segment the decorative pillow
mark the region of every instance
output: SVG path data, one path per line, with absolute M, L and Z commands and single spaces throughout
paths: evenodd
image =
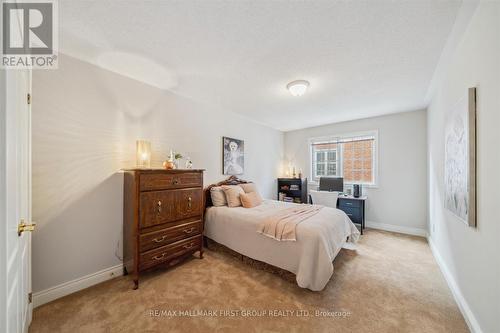
M 250 208 L 255 207 L 261 204 L 262 203 L 262 199 L 258 193 L 256 192 L 251 192 L 249 193 L 244 193 L 240 194 L 240 199 L 243 207 L 246 208 Z
M 243 189 L 246 194 L 251 193 L 256 193 L 262 203 L 262 198 L 259 193 L 255 184 L 253 183 L 247 183 L 245 184 L 239 184 L 239 186 L 243 188 Z
M 210 193 L 213 206 L 223 206 L 227 205 L 226 195 L 225 194 L 222 188 L 223 187 L 217 186 L 219 187 L 213 187 L 210 189 Z
M 243 189 L 245 193 L 258 192 L 256 187 L 254 183 L 246 183 L 242 184 L 239 184 L 239 186 Z
M 243 189 L 240 186 L 236 185 L 223 185 L 222 188 L 225 194 L 227 202 L 228 207 L 236 207 L 241 206 L 240 195 L 245 193 Z

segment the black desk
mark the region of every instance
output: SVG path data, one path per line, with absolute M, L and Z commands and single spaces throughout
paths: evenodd
M 348 215 L 352 222 L 356 224 L 360 224 L 360 229 L 362 235 L 365 227 L 365 202 L 368 196 L 363 196 L 356 198 L 350 195 L 349 196 L 339 195 L 337 203 L 337 208 L 343 211 Z

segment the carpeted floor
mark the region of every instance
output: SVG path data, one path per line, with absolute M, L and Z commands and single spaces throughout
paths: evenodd
M 322 292 L 304 290 L 276 275 L 256 269 L 224 253 L 207 251 L 204 260 L 194 258 L 172 269 L 149 273 L 142 279 L 139 291 L 132 290 L 132 282 L 126 277 L 120 277 L 63 298 L 35 309 L 30 332 L 205 332 L 446 332 L 468 332 L 467 326 L 435 261 L 425 239 L 368 229 L 358 244 L 356 251 L 342 250 L 334 262 L 335 274 Z

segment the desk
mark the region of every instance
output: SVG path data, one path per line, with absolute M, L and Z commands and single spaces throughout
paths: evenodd
M 363 196 L 356 198 L 351 195 L 346 196 L 342 195 L 339 195 L 337 203 L 337 208 L 343 211 L 348 215 L 352 222 L 356 224 L 360 224 L 360 229 L 362 235 L 365 227 L 365 202 L 368 196 Z

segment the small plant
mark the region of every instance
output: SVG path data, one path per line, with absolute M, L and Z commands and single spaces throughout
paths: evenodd
M 174 155 L 174 159 L 177 160 L 181 159 L 183 158 L 182 154 L 178 153 L 175 153 Z

